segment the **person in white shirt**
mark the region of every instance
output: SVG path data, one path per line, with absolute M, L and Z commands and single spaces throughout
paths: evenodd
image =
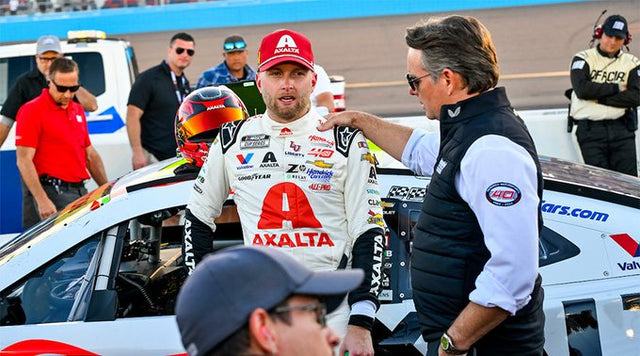
M 428 344 L 427 355 L 542 355 L 544 343 L 543 293 L 538 268 L 538 238 L 543 225 L 539 206 L 542 194 L 542 175 L 534 144 L 524 124 L 510 104 L 504 88 L 496 88 L 499 75 L 497 56 L 488 30 L 474 17 L 450 16 L 443 18 L 432 18 L 407 30 L 407 80 L 410 88 L 409 94 L 417 97 L 428 119 L 440 121 L 440 132 L 429 133 L 390 123 L 367 113 L 347 112 L 330 115 L 320 129 L 329 129 L 335 125 L 345 125 L 361 129 L 367 138 L 417 173 L 431 176 L 412 244 L 411 271 L 413 297 L 424 339 Z
M 324 68 L 316 63 L 314 66 L 314 70 L 317 76 L 317 80 L 316 85 L 311 95 L 311 103 L 321 115 L 325 115 L 329 113 L 333 113 L 335 109 L 333 94 L 330 87 L 330 79 Z

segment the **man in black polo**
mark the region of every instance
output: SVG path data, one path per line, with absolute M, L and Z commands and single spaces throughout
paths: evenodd
M 136 80 L 130 92 L 127 109 L 127 130 L 133 154 L 132 163 L 134 171 L 149 164 L 175 156 L 177 147 L 174 132 L 174 119 L 179 106 L 190 90 L 189 82 L 184 74 L 184 70 L 190 65 L 195 51 L 195 42 L 192 36 L 186 33 L 178 33 L 171 38 L 167 53 L 167 59 L 158 65 L 151 68 L 140 74 Z

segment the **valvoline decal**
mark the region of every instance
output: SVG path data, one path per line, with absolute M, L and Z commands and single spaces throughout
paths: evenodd
M 633 238 L 629 234 L 625 233 L 615 234 L 610 235 L 611 239 L 612 239 L 623 249 L 632 257 L 640 257 L 640 244 Z

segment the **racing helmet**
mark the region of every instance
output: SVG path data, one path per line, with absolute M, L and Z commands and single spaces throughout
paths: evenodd
M 200 88 L 194 91 L 187 96 L 180 105 L 175 118 L 175 135 L 178 148 L 182 156 L 192 164 L 198 167 L 202 166 L 207 155 L 211 144 L 217 135 L 222 124 L 233 121 L 245 119 L 249 116 L 247 110 L 241 99 L 231 90 L 224 85 Z

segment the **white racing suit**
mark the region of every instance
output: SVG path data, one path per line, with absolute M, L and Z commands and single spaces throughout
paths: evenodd
M 349 308 L 344 305 L 332 314 L 341 311 L 342 326 L 331 325 L 332 315 L 329 315 L 329 324 L 344 336 L 347 318 L 350 324 L 371 328 L 378 304 L 377 297 L 380 289 L 381 265 L 384 242 L 384 225 L 373 157 L 361 132 L 345 127 L 338 127 L 321 133 L 316 127 L 325 119 L 312 109 L 305 116 L 291 123 L 284 124 L 273 121 L 266 114 L 241 121 L 226 123 L 211 148 L 208 157 L 197 178 L 187 207 L 184 246 L 185 263 L 190 271 L 212 248 L 214 221 L 221 213 L 223 205 L 231 193 L 238 210 L 245 244 L 279 248 L 314 270 L 333 270 L 350 266 L 365 270 L 365 279 L 362 285 L 350 294 L 348 300 L 352 308 L 356 302 L 369 301 L 367 311 L 354 316 L 355 306 L 349 319 Z

